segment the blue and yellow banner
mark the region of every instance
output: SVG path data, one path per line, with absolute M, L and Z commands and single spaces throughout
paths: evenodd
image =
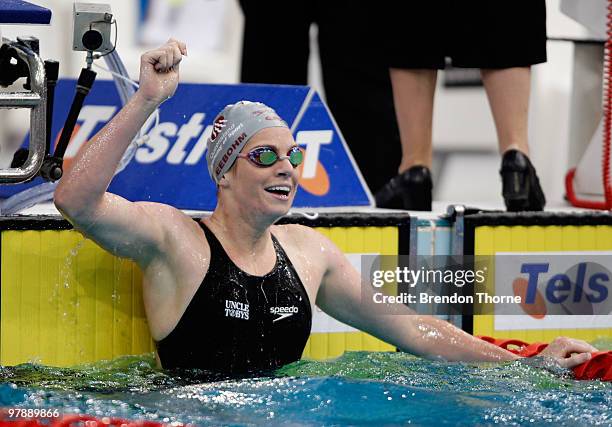
M 293 207 L 372 206 L 372 198 L 327 107 L 315 91 L 305 86 L 180 84 L 173 98 L 161 104 L 159 125 L 150 119 L 146 125 L 149 138 L 137 151 L 128 166 L 113 179 L 109 191 L 134 201 L 142 200 L 166 203 L 182 209 L 197 210 L 213 210 L 216 204 L 215 187 L 208 174 L 205 157 L 206 142 L 211 132 L 213 118 L 225 105 L 242 100 L 259 101 L 271 106 L 289 125 L 298 144 L 305 149 L 305 158 L 301 172 L 301 180 Z M 113 81 L 96 81 L 82 109 L 65 157 L 66 167 L 79 149 L 119 111 L 121 104 Z M 62 80 L 57 85 L 52 131 L 52 141 L 57 141 L 74 94 L 75 80 Z M 0 197 L 8 197 L 32 185 L 29 184 L 0 188 Z

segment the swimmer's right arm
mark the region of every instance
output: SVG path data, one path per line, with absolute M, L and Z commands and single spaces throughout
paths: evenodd
M 163 47 L 142 54 L 140 69 L 140 88 L 130 100 L 103 129 L 98 132 L 88 143 L 83 145 L 60 181 L 54 195 L 54 201 L 57 208 L 76 228 L 114 254 L 145 262 L 163 241 L 163 220 L 171 208 L 152 203 L 132 202 L 106 191 L 113 177 L 118 164 L 126 149 L 147 119 L 163 101 L 172 96 L 178 84 L 178 68 L 182 57 L 186 52 L 185 44 L 171 39 Z

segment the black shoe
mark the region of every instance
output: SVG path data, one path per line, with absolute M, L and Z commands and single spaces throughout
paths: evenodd
M 508 211 L 514 212 L 523 211 L 542 211 L 545 205 L 546 201 L 545 197 L 540 185 L 535 169 L 527 156 L 517 150 L 509 150 L 502 156 L 502 163 L 500 172 L 502 179 L 502 194 Z
M 431 211 L 432 205 L 432 183 L 431 174 L 428 168 L 423 166 L 414 166 L 393 178 L 386 184 L 375 194 L 376 206 L 380 208 L 399 209 L 423 211 Z
M 401 179 L 402 175 L 397 175 L 390 180 L 380 189 L 374 194 L 376 207 L 390 209 L 404 209 L 403 206 L 402 196 L 403 190 Z

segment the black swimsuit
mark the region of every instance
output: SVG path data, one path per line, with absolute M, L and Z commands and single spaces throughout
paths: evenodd
M 308 295 L 291 262 L 275 237 L 272 238 L 276 254 L 276 264 L 270 272 L 263 276 L 253 276 L 240 270 L 230 259 L 215 235 L 200 221 L 211 250 L 210 265 L 207 273 L 177 325 L 168 336 L 156 343 L 159 357 L 164 368 L 198 368 L 211 373 L 234 374 L 269 370 L 300 359 L 310 333 L 312 315 Z

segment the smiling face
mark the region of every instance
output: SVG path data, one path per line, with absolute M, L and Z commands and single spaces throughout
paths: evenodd
M 251 159 L 244 157 L 238 157 L 220 185 L 221 192 L 228 190 L 226 194 L 237 202 L 241 209 L 256 215 L 262 215 L 276 219 L 284 215 L 289 211 L 296 193 L 299 176 L 297 168 L 292 165 L 288 159 L 279 160 L 268 167 L 262 167 L 255 164 Z M 252 137 L 242 150 L 241 154 L 246 154 L 259 147 L 268 147 L 275 151 L 278 156 L 285 156 L 292 148 L 297 146 L 289 129 L 280 127 L 270 127 L 262 130 Z

